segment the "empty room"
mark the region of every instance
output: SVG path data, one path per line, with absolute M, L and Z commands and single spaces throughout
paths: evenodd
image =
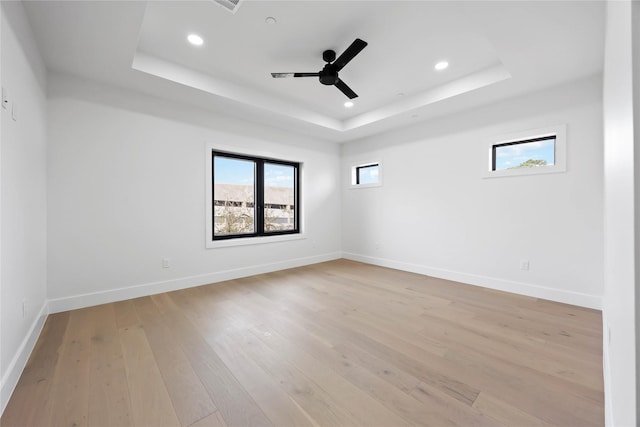
M 383 0 L 1 1 L 0 248 L 0 426 L 13 426 L 316 426 L 503 426 L 632 427 L 638 425 L 638 273 L 640 265 L 640 155 L 640 3 L 633 1 L 390 1 Z

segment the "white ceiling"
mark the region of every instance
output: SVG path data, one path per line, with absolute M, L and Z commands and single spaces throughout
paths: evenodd
M 604 2 L 591 1 L 440 1 L 299 1 L 243 0 L 234 15 L 211 1 L 49 1 L 25 1 L 25 8 L 48 69 L 85 78 L 312 135 L 334 141 L 347 141 L 551 86 L 601 73 L 603 64 Z M 316 78 L 272 79 L 270 72 L 316 72 L 323 68 L 322 51 L 333 48 L 339 56 L 358 37 L 368 42 L 368 46 L 340 72 L 340 76 L 359 96 L 350 110 L 342 105 L 347 99 L 337 88 L 320 84 Z M 206 40 L 202 47 L 190 46 L 185 37 L 196 32 Z M 446 71 L 434 71 L 435 62 L 446 60 L 451 64 Z M 277 24 L 266 24 L 266 17 L 275 17 Z

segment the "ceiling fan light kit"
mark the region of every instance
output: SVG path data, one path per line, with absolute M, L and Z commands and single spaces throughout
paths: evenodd
M 336 59 L 336 52 L 332 50 L 327 50 L 323 52 L 323 60 L 327 63 L 321 71 L 308 73 L 271 73 L 273 78 L 302 77 L 318 77 L 321 84 L 328 85 L 332 85 L 336 87 L 350 99 L 354 99 L 358 96 L 350 87 L 339 78 L 339 72 L 345 66 L 368 45 L 366 42 L 358 38 Z

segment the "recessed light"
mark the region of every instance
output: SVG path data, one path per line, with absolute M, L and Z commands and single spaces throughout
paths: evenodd
M 436 70 L 440 71 L 445 69 L 448 68 L 449 64 L 447 61 L 440 61 L 434 66 L 435 70 Z
M 267 17 L 266 19 L 265 17 L 265 22 L 270 25 L 276 24 L 277 22 L 277 20 L 273 17 Z
M 344 104 L 344 105 L 346 108 L 350 108 L 354 106 L 354 103 L 351 101 L 346 101 Z
M 187 39 L 192 45 L 199 46 L 203 45 L 204 41 L 203 38 L 196 34 L 191 34 L 189 35 L 188 35 Z

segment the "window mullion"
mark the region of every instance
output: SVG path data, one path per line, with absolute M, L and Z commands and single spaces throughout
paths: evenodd
M 294 218 L 294 224 L 295 230 L 300 230 L 300 199 L 299 170 L 299 166 L 296 166 L 294 170 L 294 207 L 295 211 Z
M 264 235 L 264 167 L 264 160 L 256 160 L 256 209 L 255 213 L 256 221 L 256 233 L 259 235 Z
M 215 161 L 216 157 L 216 153 L 212 151 L 212 166 L 211 181 L 212 185 L 211 189 L 212 203 L 212 215 L 211 222 L 212 220 L 211 234 L 212 232 L 211 238 L 214 239 L 216 238 L 216 226 L 215 228 L 216 222 L 216 201 L 217 201 L 216 197 L 215 186 L 216 182 L 215 178 L 216 170 Z

